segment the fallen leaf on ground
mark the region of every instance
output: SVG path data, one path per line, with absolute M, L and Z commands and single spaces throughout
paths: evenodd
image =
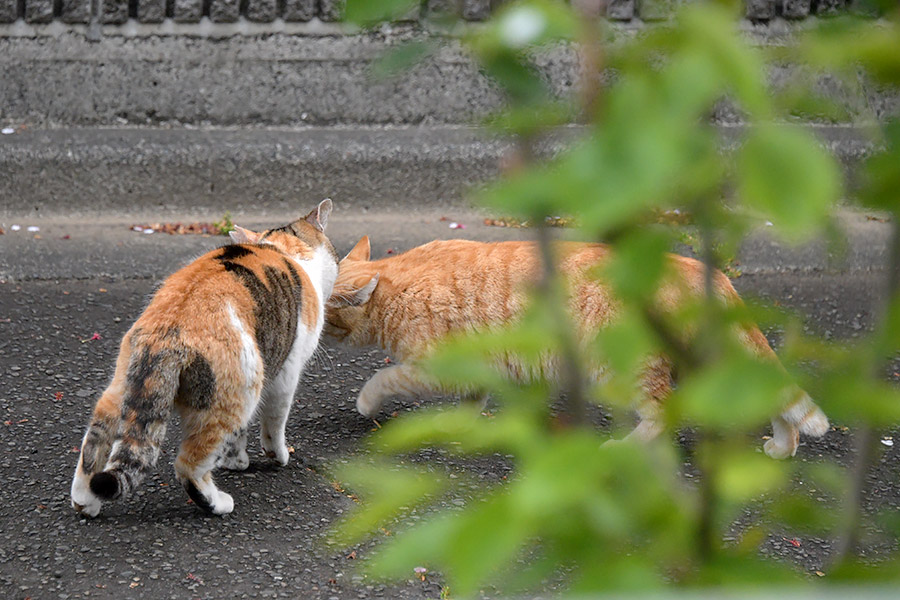
M 130 227 L 130 229 L 137 232 L 148 233 L 158 232 L 173 235 L 226 235 L 228 231 L 224 231 L 218 224 L 209 222 L 194 222 L 190 223 L 172 222 L 167 223 L 135 224 Z

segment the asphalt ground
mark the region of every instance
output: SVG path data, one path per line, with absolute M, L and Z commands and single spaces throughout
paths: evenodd
M 225 238 L 138 233 L 128 229 L 133 219 L 122 215 L 85 222 L 61 218 L 21 223 L 17 232 L 4 222 L 0 245 L 0 559 L 0 598 L 370 598 L 439 598 L 443 581 L 437 572 L 388 585 L 363 578 L 353 570 L 373 545 L 335 549 L 322 541 L 328 525 L 354 505 L 347 492 L 329 478 L 324 465 L 352 456 L 376 425 L 356 413 L 353 402 L 361 384 L 389 358 L 378 349 L 354 350 L 327 345 L 302 377 L 286 434 L 294 453 L 287 467 L 274 467 L 251 441 L 251 467 L 244 473 L 217 473 L 218 486 L 235 497 L 235 512 L 223 518 L 206 516 L 190 504 L 175 480 L 172 466 L 179 436 L 177 421 L 171 425 L 158 467 L 129 501 L 106 504 L 97 519 L 87 520 L 71 510 L 68 494 L 80 442 L 94 401 L 110 379 L 121 336 L 138 315 L 161 278 L 195 256 L 225 242 Z M 810 330 L 829 338 L 853 340 L 873 325 L 881 283 L 888 225 L 861 215 L 850 215 L 842 220 L 851 242 L 842 260 L 829 258 L 819 245 L 794 250 L 773 242 L 764 231 L 747 242 L 741 257 L 746 273 L 734 282 L 742 293 L 803 314 Z M 372 235 L 374 255 L 400 251 L 436 237 L 465 237 L 477 239 L 525 239 L 529 231 L 484 226 L 475 213 L 406 212 L 342 216 L 338 210 L 328 228 L 339 254 L 347 251 L 363 232 Z M 763 552 L 788 560 L 809 574 L 826 567 L 833 540 L 775 528 L 763 544 Z M 890 447 L 868 474 L 867 509 L 900 509 L 898 448 Z M 854 433 L 838 424 L 822 440 L 804 440 L 794 460 L 850 463 Z M 501 455 L 467 462 L 427 451 L 417 458 L 438 469 L 475 475 L 474 480 L 495 481 L 509 473 L 510 465 Z M 393 401 L 384 407 L 382 419 L 397 418 L 425 403 L 456 402 L 454 398 Z M 237 222 L 252 226 L 280 223 L 247 215 Z M 888 551 L 892 543 L 881 541 L 869 546 L 870 557 Z M 464 503 L 465 496 L 445 499 L 448 506 Z M 464 223 L 466 229 L 449 229 L 450 222 Z M 487 588 L 485 597 L 502 595 Z

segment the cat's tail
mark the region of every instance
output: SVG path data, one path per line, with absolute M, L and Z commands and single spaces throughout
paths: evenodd
M 102 500 L 112 500 L 129 495 L 156 463 L 179 385 L 183 360 L 180 353 L 167 349 L 154 352 L 147 346 L 134 350 L 129 361 L 125 388 L 122 400 L 121 420 L 118 433 L 112 445 L 109 458 L 103 470 L 92 475 L 89 486 L 92 493 Z

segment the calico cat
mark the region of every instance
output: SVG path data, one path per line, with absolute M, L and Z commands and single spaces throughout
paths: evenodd
M 72 506 L 86 516 L 97 516 L 102 502 L 129 495 L 156 462 L 173 406 L 179 413 L 184 436 L 175 464 L 176 475 L 195 504 L 206 511 L 220 516 L 233 511 L 233 497 L 217 489 L 210 474 L 215 466 L 244 470 L 250 462 L 245 450 L 247 422 L 259 411 L 261 444 L 266 455 L 284 466 L 290 458 L 283 433 L 301 371 L 318 344 L 324 321 L 324 304 L 332 290 L 338 272 L 338 258 L 324 231 L 333 203 L 327 198 L 305 217 L 279 228 L 257 233 L 238 227 L 230 234 L 235 243 L 211 251 L 166 279 L 143 313 L 122 339 L 113 380 L 98 401 L 84 439 L 71 490 Z
M 525 288 L 539 276 L 540 262 L 535 242 L 484 243 L 464 240 L 435 241 L 392 257 L 371 261 L 369 239 L 365 236 L 341 262 L 339 275 L 327 307 L 325 334 L 355 346 L 377 345 L 393 354 L 399 364 L 379 370 L 362 388 L 355 406 L 362 415 L 373 416 L 386 398 L 392 395 L 412 395 L 439 392 L 414 364 L 438 341 L 452 332 L 477 330 L 510 322 L 522 311 L 526 300 Z M 608 288 L 589 277 L 587 271 L 607 261 L 611 250 L 603 244 L 560 243 L 557 247 L 561 255 L 559 268 L 566 277 L 571 295 L 571 311 L 577 330 L 583 332 L 585 341 L 616 318 L 617 304 Z M 799 441 L 799 432 L 821 437 L 829 427 L 827 418 L 805 392 L 795 387 L 785 410 L 772 419 L 773 436 L 763 447 L 769 456 L 781 459 L 795 454 Z M 641 376 L 640 398 L 636 407 L 641 421 L 630 435 L 641 440 L 653 439 L 662 429 L 658 405 L 670 393 L 673 379 L 671 362 L 663 356 L 650 360 Z M 697 260 L 670 254 L 668 259 L 675 282 L 661 285 L 655 301 L 662 310 L 676 308 L 686 295 L 700 298 L 704 290 L 704 265 Z M 757 325 L 750 323 L 741 326 L 737 334 L 741 342 L 762 360 L 778 361 Z M 539 373 L 529 373 L 511 357 L 504 358 L 504 365 L 512 376 L 527 378 L 542 375 L 551 379 L 557 376 L 553 358 L 538 366 Z M 715 294 L 727 304 L 738 305 L 741 301 L 727 277 L 716 270 L 714 277 Z M 599 382 L 603 377 L 603 367 L 598 364 L 590 375 Z

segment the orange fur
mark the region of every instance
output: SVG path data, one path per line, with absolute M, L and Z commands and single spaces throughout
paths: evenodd
M 391 352 L 401 364 L 378 373 L 362 389 L 356 405 L 363 414 L 373 414 L 385 397 L 394 393 L 421 393 L 434 390 L 414 365 L 432 346 L 451 333 L 479 330 L 509 323 L 520 315 L 526 301 L 527 291 L 541 276 L 541 263 L 535 242 L 484 243 L 464 240 L 435 241 L 393 257 L 370 261 L 369 239 L 365 236 L 340 264 L 340 271 L 327 311 L 326 333 L 355 346 L 377 345 Z M 609 261 L 612 252 L 606 244 L 557 243 L 558 267 L 569 285 L 570 311 L 584 343 L 616 318 L 620 308 L 610 288 L 591 274 Z M 705 265 L 693 259 L 669 254 L 667 274 L 656 293 L 655 307 L 663 313 L 674 312 L 690 298 L 701 298 L 705 289 Z M 637 407 L 644 421 L 634 432 L 638 437 L 649 438 L 658 433 L 655 404 L 671 393 L 672 365 L 666 357 L 649 360 L 641 379 L 643 401 Z M 741 324 L 737 336 L 751 351 L 765 360 L 777 360 L 764 336 L 754 323 Z M 816 424 L 803 430 L 821 436 L 828 421 L 801 390 L 795 405 L 805 401 L 804 417 L 791 420 L 789 429 L 801 426 L 803 421 L 814 417 Z M 727 305 L 739 305 L 740 299 L 727 277 L 717 270 L 712 277 L 715 295 Z M 797 444 L 782 436 L 766 450 L 777 457 L 795 452 Z M 513 359 L 505 359 L 505 366 L 514 377 L 529 376 Z M 556 372 L 555 358 L 550 357 L 540 369 L 543 375 L 554 377 Z M 594 379 L 602 379 L 603 365 L 595 365 Z

